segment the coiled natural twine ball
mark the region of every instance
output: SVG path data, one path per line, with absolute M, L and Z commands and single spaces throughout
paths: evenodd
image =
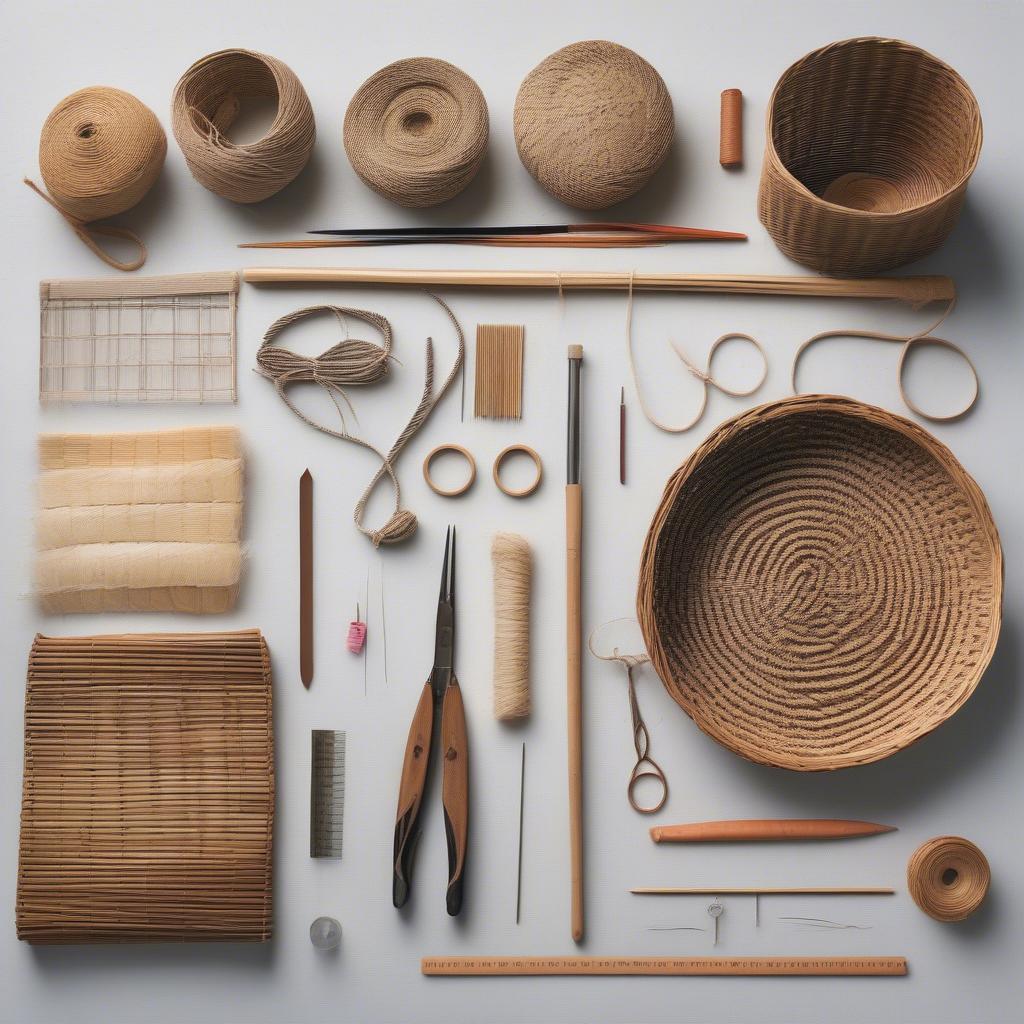
M 123 270 L 135 270 L 145 262 L 146 248 L 136 234 L 124 228 L 105 226 L 87 229 L 85 225 L 130 210 L 149 192 L 163 168 L 167 147 L 165 133 L 154 113 L 136 97 L 119 89 L 103 86 L 84 88 L 64 98 L 47 117 L 40 134 L 39 165 L 48 195 L 26 178 L 26 182 L 60 212 L 83 241 L 110 266 Z M 135 260 L 121 262 L 100 248 L 93 234 L 124 238 L 138 246 L 139 254 Z
M 978 909 L 987 895 L 991 878 L 990 866 L 983 852 L 973 843 L 963 838 L 954 836 L 942 836 L 930 840 L 920 846 L 911 857 L 907 869 L 908 890 L 918 907 L 935 920 L 943 922 L 956 922 L 964 920 Z
M 351 164 L 364 183 L 392 202 L 411 208 L 431 207 L 446 202 L 463 191 L 476 175 L 483 160 L 489 136 L 489 121 L 486 100 L 476 83 L 458 67 L 435 58 L 410 58 L 387 65 L 364 82 L 351 99 L 344 121 L 343 142 Z
M 244 49 L 230 49 L 212 53 L 195 62 L 178 81 L 172 99 L 172 130 L 194 178 L 212 192 L 240 204 L 258 203 L 276 194 L 298 176 L 308 162 L 315 140 L 315 121 L 310 101 L 299 79 L 287 65 L 273 57 Z M 273 122 L 264 136 L 248 144 L 235 144 L 226 135 L 238 115 L 244 99 L 272 99 L 278 104 Z
M 668 155 L 675 134 L 672 100 L 659 73 L 638 54 L 613 42 L 594 40 L 574 43 L 553 53 L 529 73 L 519 89 L 514 108 L 514 135 L 521 160 L 533 177 L 554 197 L 579 209 L 602 209 L 625 200 L 644 187 Z

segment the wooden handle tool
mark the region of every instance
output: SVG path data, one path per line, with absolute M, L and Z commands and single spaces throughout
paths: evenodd
M 394 836 L 393 869 L 393 903 L 395 907 L 402 907 L 408 899 L 416 847 L 421 833 L 420 816 L 431 753 L 434 718 L 433 684 L 429 681 L 423 687 L 409 731 L 403 763 Z
M 454 916 L 460 913 L 463 897 L 463 878 L 467 848 L 469 807 L 468 736 L 463 701 L 459 685 L 454 675 L 445 692 L 442 714 L 440 751 L 443 758 L 442 783 L 442 795 L 449 868 L 446 901 L 448 914 Z
M 688 823 L 654 827 L 649 830 L 654 843 L 671 842 L 705 842 L 772 841 L 853 838 L 873 835 L 894 831 L 896 827 L 857 820 L 829 819 L 747 819 Z

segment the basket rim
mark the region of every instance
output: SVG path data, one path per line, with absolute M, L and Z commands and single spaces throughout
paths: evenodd
M 855 36 L 829 43 L 808 52 L 790 64 L 779 77 L 769 97 L 765 118 L 765 161 L 771 160 L 777 174 L 820 210 L 838 213 L 857 220 L 897 223 L 902 219 L 919 215 L 943 204 L 966 186 L 977 167 L 983 145 L 984 129 L 980 106 L 973 90 L 956 69 L 929 51 L 903 39 L 883 36 Z M 777 96 L 785 80 L 797 68 L 812 58 L 829 50 L 867 42 L 876 42 L 909 48 L 950 72 L 958 81 L 972 102 L 976 116 L 977 138 L 968 167 L 952 185 L 926 202 L 897 211 L 867 211 L 830 202 L 813 192 L 791 172 L 776 150 L 773 135 L 773 119 Z
M 872 763 L 908 748 L 949 720 L 972 696 L 991 662 L 1001 629 L 1005 564 L 998 529 L 982 490 L 947 445 L 912 420 L 879 407 L 845 396 L 830 394 L 803 394 L 764 403 L 729 418 L 717 426 L 669 477 L 656 508 L 643 545 L 638 574 L 636 612 L 651 663 L 668 694 L 705 734 L 728 750 L 756 764 L 799 771 L 829 771 Z M 978 519 L 981 534 L 989 539 L 993 592 L 988 633 L 983 654 L 946 714 L 927 728 L 908 729 L 904 735 L 889 742 L 876 742 L 859 750 L 815 756 L 772 755 L 763 747 L 757 752 L 748 745 L 744 749 L 724 738 L 713 719 L 695 712 L 685 699 L 685 688 L 664 682 L 673 678 L 655 620 L 653 597 L 656 555 L 668 513 L 688 479 L 706 457 L 768 415 L 777 418 L 801 413 L 830 411 L 863 420 L 870 419 L 905 436 L 931 454 L 944 469 L 957 475 L 957 484 Z

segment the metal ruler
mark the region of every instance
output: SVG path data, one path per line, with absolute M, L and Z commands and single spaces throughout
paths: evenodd
M 344 731 L 312 730 L 311 769 L 310 856 L 340 858 L 342 853 L 345 782 L 345 761 L 346 735 Z
M 487 957 L 451 956 L 426 958 L 421 961 L 421 974 L 433 976 L 509 976 L 570 975 L 763 976 L 784 975 L 807 976 L 901 976 L 907 974 L 907 960 L 902 957 L 852 956 L 838 957 L 663 957 Z

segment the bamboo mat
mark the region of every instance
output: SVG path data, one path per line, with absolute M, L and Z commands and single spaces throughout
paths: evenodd
M 37 635 L 30 654 L 25 716 L 25 764 L 16 909 L 17 936 L 32 943 L 92 943 L 158 941 L 266 941 L 271 935 L 274 774 L 271 674 L 267 644 L 258 630 L 220 633 L 146 634 L 56 638 Z

